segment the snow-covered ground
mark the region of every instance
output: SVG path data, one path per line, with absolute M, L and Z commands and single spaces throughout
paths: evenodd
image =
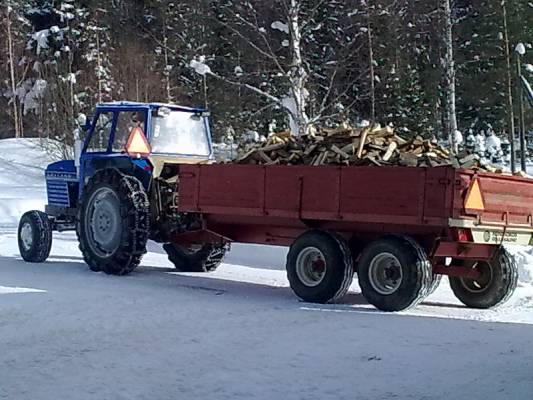
M 5 139 L 0 141 L 0 226 L 16 225 L 21 214 L 29 209 L 35 209 L 42 208 L 45 196 L 44 175 L 44 167 L 53 160 L 43 151 L 38 139 L 29 139 L 23 140 Z
M 417 309 L 397 314 L 380 313 L 366 304 L 355 283 L 342 305 L 316 305 L 299 302 L 291 292 L 283 269 L 286 248 L 236 245 L 220 269 L 211 274 L 176 274 L 158 245 L 152 243 L 141 267 L 129 277 L 116 277 L 90 272 L 83 262 L 73 233 L 55 234 L 51 257 L 44 265 L 22 263 L 16 244 L 16 222 L 21 212 L 44 205 L 43 167 L 49 160 L 33 141 L 0 140 L 0 399 L 273 399 L 425 399 L 531 399 L 533 382 L 533 257 L 521 249 L 517 255 L 522 266 L 520 287 L 510 303 L 496 310 L 480 311 L 463 308 L 445 283 Z

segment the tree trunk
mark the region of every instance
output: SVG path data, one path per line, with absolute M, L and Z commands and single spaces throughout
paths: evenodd
M 292 65 L 289 73 L 291 86 L 291 94 L 294 101 L 294 110 L 289 110 L 292 118 L 294 119 L 294 126 L 297 132 L 292 133 L 302 135 L 308 133 L 309 121 L 306 111 L 308 93 L 306 89 L 307 75 L 304 65 L 301 46 L 302 41 L 299 17 L 300 5 L 300 0 L 291 0 L 288 16 L 290 29 L 292 60 Z
M 370 79 L 370 85 L 371 107 L 371 120 L 373 124 L 375 121 L 376 98 L 375 93 L 375 81 L 374 58 L 373 41 L 371 21 L 370 5 L 367 3 L 367 29 L 369 52 L 369 57 Z
M 453 152 L 457 153 L 458 149 L 458 145 L 456 141 L 457 122 L 456 111 L 455 73 L 455 66 L 453 48 L 453 20 L 451 4 L 451 0 L 444 0 L 444 8 L 445 30 L 444 34 L 445 54 L 445 64 L 444 68 L 445 80 L 445 96 L 446 102 L 445 106 L 446 120 L 446 133 L 449 139 Z
M 164 60 L 165 64 L 164 66 L 165 88 L 167 100 L 167 103 L 172 103 L 173 101 L 171 90 L 170 73 L 169 69 L 168 42 L 168 35 L 166 27 L 165 26 L 165 30 L 163 42 Z M 166 25 L 166 20 L 165 23 Z
M 102 70 L 102 65 L 100 49 L 99 29 L 100 28 L 96 27 L 96 36 L 97 58 L 97 75 L 98 89 L 98 93 L 97 97 L 98 103 L 102 103 L 103 101 L 103 97 L 102 93 L 103 91 Z
M 501 4 L 502 8 L 503 27 L 504 39 L 504 45 L 506 61 L 507 77 L 507 103 L 509 139 L 511 146 L 511 169 L 514 174 L 516 166 L 515 157 L 515 143 L 514 139 L 515 133 L 515 125 L 513 101 L 513 90 L 511 66 L 511 58 L 509 41 L 508 32 L 507 17 L 506 0 L 502 0 Z
M 11 8 L 9 0 L 6 7 L 6 19 L 7 41 L 9 62 L 10 78 L 10 82 L 12 99 L 13 109 L 13 114 L 15 133 L 16 138 L 21 138 L 21 130 L 19 113 L 17 97 L 16 92 L 16 86 L 17 86 L 15 70 L 15 59 L 13 47 L 13 38 L 11 28 Z

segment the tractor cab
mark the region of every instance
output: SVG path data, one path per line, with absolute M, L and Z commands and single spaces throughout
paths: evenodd
M 147 160 L 153 168 L 154 175 L 158 177 L 164 163 L 203 163 L 212 161 L 213 155 L 209 124 L 209 113 L 204 110 L 156 103 L 106 103 L 98 105 L 92 121 L 88 122 L 85 127 L 87 134 L 81 150 L 80 165 L 82 170 L 86 161 L 96 158 L 114 156 L 127 156 L 134 160 Z
M 142 182 L 143 186 L 147 191 L 152 180 L 158 178 L 167 165 L 209 163 L 213 162 L 213 154 L 209 123 L 209 113 L 203 109 L 156 103 L 115 102 L 96 105 L 94 116 L 80 121 L 82 137 L 76 140 L 74 160 L 64 160 L 49 165 L 46 171 L 46 179 L 48 198 L 46 212 L 60 221 L 72 219 L 77 214 L 78 203 L 89 180 L 99 171 L 106 169 L 114 169 L 128 175 L 134 176 Z M 72 225 L 58 223 L 59 228 L 69 229 Z

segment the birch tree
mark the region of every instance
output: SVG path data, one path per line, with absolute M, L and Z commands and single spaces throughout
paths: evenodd
M 453 151 L 457 152 L 456 134 L 457 128 L 456 103 L 455 78 L 456 80 L 453 40 L 453 23 L 452 0 L 443 0 L 444 40 L 445 54 L 443 64 L 444 81 L 445 117 L 445 129 L 448 139 Z
M 255 64 L 249 63 L 244 67 L 236 64 L 232 74 L 217 71 L 205 64 L 205 57 L 199 57 L 191 62 L 191 66 L 202 75 L 213 77 L 228 84 L 246 89 L 261 97 L 270 105 L 282 109 L 289 116 L 291 131 L 296 135 L 306 134 L 313 124 L 336 115 L 343 107 L 334 108 L 345 99 L 354 82 L 345 75 L 344 88 L 340 88 L 339 77 L 342 77 L 344 62 L 339 56 L 351 52 L 350 58 L 354 56 L 358 47 L 364 39 L 354 24 L 346 24 L 344 32 L 339 25 L 339 16 L 350 8 L 350 4 L 341 4 L 337 2 L 320 0 L 312 1 L 290 0 L 277 0 L 273 5 L 266 5 L 259 1 L 239 3 L 227 1 L 221 7 L 223 17 L 217 20 L 226 28 L 233 42 L 240 42 L 253 51 L 257 60 Z M 332 39 L 330 43 L 320 43 L 321 35 L 326 35 L 324 27 L 328 24 L 335 24 L 335 34 L 342 37 Z M 261 76 L 264 80 L 258 84 L 246 81 L 247 76 Z M 323 55 L 320 60 L 315 54 Z
M 374 58 L 374 42 L 372 30 L 372 11 L 371 0 L 367 0 L 366 3 L 367 25 L 368 48 L 369 70 L 370 91 L 371 113 L 371 119 L 374 123 L 376 119 L 376 89 L 375 91 L 376 77 L 374 68 L 376 62 Z
M 503 34 L 502 38 L 504 43 L 503 48 L 504 48 L 506 64 L 507 86 L 507 101 L 508 123 L 509 140 L 511 144 L 511 169 L 514 174 L 516 166 L 515 161 L 515 148 L 514 144 L 515 130 L 515 124 L 513 100 L 513 88 L 511 68 L 511 59 L 507 13 L 506 0 L 501 0 L 501 6 L 502 16 Z

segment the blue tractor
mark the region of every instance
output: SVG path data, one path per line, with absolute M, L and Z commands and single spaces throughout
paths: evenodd
M 96 108 L 94 116 L 84 122 L 82 129 L 85 134 L 85 141 L 77 140 L 74 160 L 59 161 L 48 166 L 46 170 L 46 182 L 48 202 L 44 211 L 29 211 L 21 217 L 18 232 L 18 243 L 22 258 L 29 262 L 44 262 L 50 254 L 53 231 L 75 230 L 84 259 L 91 270 L 116 275 L 129 274 L 139 265 L 149 239 L 160 242 L 178 270 L 196 272 L 211 271 L 219 265 L 227 248 L 224 243 L 182 246 L 172 242 L 172 237 L 180 233 L 201 228 L 201 221 L 195 214 L 178 213 L 177 208 L 177 191 L 179 164 L 214 162 L 209 124 L 209 113 L 204 110 L 165 104 L 121 102 L 100 104 Z

